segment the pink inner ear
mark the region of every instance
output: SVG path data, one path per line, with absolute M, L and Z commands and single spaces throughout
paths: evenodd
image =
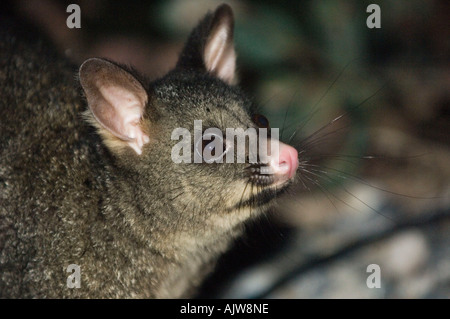
M 146 101 L 140 96 L 131 91 L 119 86 L 107 85 L 100 85 L 99 90 L 105 102 L 97 111 L 93 110 L 94 114 L 101 124 L 117 137 L 123 140 L 139 154 L 141 154 L 143 145 L 149 142 L 149 137 L 141 129 L 140 122 L 144 109 Z
M 79 72 L 81 84 L 85 92 L 88 103 L 93 116 L 101 126 L 99 129 L 120 139 L 131 147 L 139 154 L 141 154 L 143 145 L 149 142 L 149 138 L 143 131 L 141 125 L 141 120 L 148 98 L 147 93 L 139 81 L 130 73 L 118 66 L 106 60 L 95 58 L 86 60 L 81 66 Z
M 230 84 L 233 82 L 235 71 L 235 63 L 236 57 L 232 40 L 232 32 L 227 24 L 223 24 L 218 27 L 218 29 L 213 32 L 207 43 L 204 54 L 204 60 L 207 70 L 226 82 Z
M 137 99 L 136 95 L 121 87 L 105 85 L 100 87 L 100 92 L 109 106 L 113 106 L 112 107 L 104 109 L 102 115 L 106 116 L 106 123 L 104 123 L 115 135 L 126 140 L 134 139 L 136 136 L 136 126 L 139 122 L 143 112 L 142 106 L 142 102 Z
M 225 49 L 226 49 L 228 36 L 228 31 L 226 27 L 221 27 L 214 35 L 209 41 L 206 47 L 205 52 L 205 63 L 209 71 L 214 71 L 217 67 L 223 54 Z
M 234 49 L 233 48 L 228 50 L 224 53 L 224 57 L 218 70 L 217 76 L 222 79 L 226 82 L 230 84 L 232 84 L 234 80 L 235 75 L 236 61 L 236 57 Z

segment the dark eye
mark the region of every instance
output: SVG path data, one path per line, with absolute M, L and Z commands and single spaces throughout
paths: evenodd
M 263 115 L 259 114 L 255 114 L 254 116 L 253 114 L 253 120 L 256 125 L 260 128 L 269 128 L 269 122 L 267 118 Z
M 203 135 L 203 138 L 198 140 L 196 144 L 195 150 L 203 159 L 207 163 L 211 163 L 215 161 L 220 160 L 228 151 L 230 147 L 226 141 L 221 135 L 213 133 L 207 133 Z

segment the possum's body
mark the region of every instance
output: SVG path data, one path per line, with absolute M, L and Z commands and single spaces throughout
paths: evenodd
M 2 27 L 0 43 L 1 64 L 0 109 L 1 129 L 0 172 L 0 295 L 8 297 L 48 297 L 52 298 L 81 296 L 98 297 L 180 297 L 193 282 L 197 286 L 207 271 L 198 265 L 215 256 L 205 258 L 203 252 L 199 251 L 199 256 L 187 251 L 165 251 L 156 247 L 149 248 L 139 229 L 129 230 L 128 224 L 141 224 L 140 216 L 125 216 L 122 201 L 118 200 L 117 193 L 127 201 L 135 195 L 127 186 L 118 183 L 113 159 L 101 144 L 100 138 L 81 116 L 85 104 L 75 81 L 75 69 L 48 49 L 42 41 L 24 41 Z M 68 289 L 66 280 L 71 273 L 65 271 L 70 264 L 78 264 L 81 269 L 81 289 Z M 226 249 L 227 243 L 214 244 L 218 254 Z M 175 272 L 170 268 L 171 263 L 179 270 Z M 158 244 L 163 247 L 163 237 Z
M 209 273 L 217 258 L 241 232 L 242 222 L 257 214 L 282 188 L 266 189 L 259 208 L 259 194 L 249 184 L 243 164 L 228 166 L 214 166 L 207 164 L 176 165 L 170 158 L 172 130 L 177 127 L 190 127 L 195 119 L 203 119 L 213 126 L 224 120 L 228 127 L 253 126 L 247 109 L 249 101 L 232 85 L 234 70 L 234 54 L 227 39 L 225 50 L 212 51 L 215 65 L 206 58 L 201 62 L 205 40 L 207 49 L 218 27 L 232 32 L 232 13 L 228 6 L 223 6 L 213 15 L 209 14 L 193 32 L 176 69 L 160 80 L 149 84 L 130 71 L 104 60 L 93 59 L 84 63 L 79 74 L 90 110 L 82 116 L 87 104 L 75 79 L 76 70 L 56 54 L 43 42 L 4 19 L 0 19 L 0 208 L 0 297 L 21 297 L 56 298 L 69 297 L 114 298 L 145 297 L 183 297 L 191 295 L 205 275 Z M 120 92 L 143 103 L 138 109 L 124 109 L 125 114 L 114 112 L 111 104 Z M 67 284 L 70 273 L 66 271 L 70 264 L 79 265 L 81 272 L 81 288 L 70 288 Z M 136 143 L 122 125 L 128 126 L 147 138 Z M 138 110 L 140 122 L 126 123 L 127 113 Z M 111 86 L 122 88 L 112 98 L 107 96 Z M 287 182 L 292 176 L 283 171 L 280 178 Z M 113 112 L 106 120 L 102 117 L 106 112 Z

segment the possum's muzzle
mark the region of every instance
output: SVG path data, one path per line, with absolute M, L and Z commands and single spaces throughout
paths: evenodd
M 251 164 L 247 169 L 249 182 L 256 186 L 280 186 L 285 184 L 293 178 L 299 165 L 298 157 L 298 153 L 296 149 L 288 145 L 281 142 L 277 142 L 277 152 L 267 158 L 265 164 L 261 163 Z
M 251 194 L 247 197 L 245 196 L 238 205 L 240 207 L 255 207 L 267 204 L 282 193 L 286 191 L 289 182 L 293 180 L 299 165 L 298 154 L 296 149 L 284 143 L 277 142 L 278 153 L 268 157 L 265 163 L 259 163 L 251 164 L 247 167 L 245 176 L 247 183 L 245 187 L 244 194 Z

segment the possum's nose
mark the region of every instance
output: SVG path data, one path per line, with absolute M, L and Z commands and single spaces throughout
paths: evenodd
M 298 153 L 296 149 L 288 145 L 278 141 L 278 156 L 274 156 L 270 163 L 273 170 L 274 175 L 278 176 L 279 180 L 284 181 L 288 180 L 294 177 L 299 164 L 298 159 Z

